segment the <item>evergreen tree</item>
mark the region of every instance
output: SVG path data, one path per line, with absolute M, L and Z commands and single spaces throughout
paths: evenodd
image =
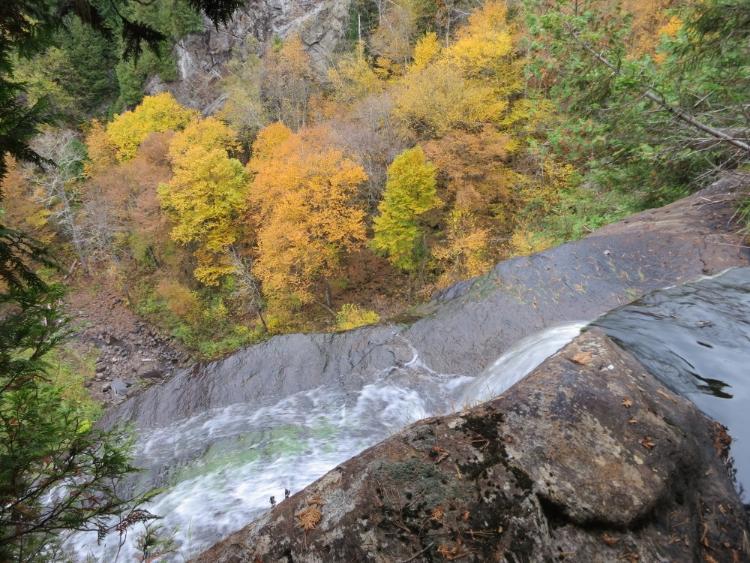
M 19 233 L 4 229 L 0 231 L 0 278 L 4 288 L 0 294 L 0 561 L 34 561 L 43 559 L 43 550 L 50 548 L 60 530 L 96 530 L 104 534 L 126 521 L 153 518 L 146 511 L 134 511 L 139 501 L 122 496 L 118 486 L 121 479 L 135 469 L 128 462 L 128 441 L 122 432 L 104 432 L 93 428 L 91 422 L 77 405 L 62 398 L 63 390 L 54 386 L 47 376 L 47 357 L 67 335 L 66 320 L 57 308 L 62 289 L 45 283 L 29 269 L 30 260 L 51 264 L 43 249 Z

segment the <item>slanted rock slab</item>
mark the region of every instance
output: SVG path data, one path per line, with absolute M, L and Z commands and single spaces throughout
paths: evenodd
M 736 562 L 749 560 L 746 515 L 731 481 L 725 431 L 686 400 L 668 390 L 631 357 L 596 329 L 580 336 L 501 397 L 461 413 L 421 421 L 340 466 L 299 493 L 280 503 L 264 517 L 220 542 L 194 560 L 201 563 L 293 562 L 546 561 L 667 561 Z

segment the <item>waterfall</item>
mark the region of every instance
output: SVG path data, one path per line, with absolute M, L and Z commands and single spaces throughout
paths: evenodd
M 517 383 L 537 367 L 546 359 L 554 354 L 575 338 L 587 323 L 581 322 L 575 322 L 552 327 L 531 335 L 521 340 L 506 352 L 466 387 L 458 403 L 465 408 L 487 401 L 503 393 L 513 385 Z
M 354 391 L 329 385 L 296 393 L 273 404 L 259 408 L 242 403 L 211 410 L 140 435 L 136 447 L 135 464 L 146 469 L 136 489 L 146 489 L 156 474 L 166 490 L 145 508 L 161 517 L 162 530 L 173 537 L 179 549 L 170 560 L 184 561 L 257 517 L 270 508 L 270 497 L 283 501 L 285 491 L 297 492 L 338 465 L 410 424 L 426 417 L 448 413 L 491 396 L 495 389 L 507 389 L 577 335 L 583 323 L 575 323 L 549 329 L 525 339 L 502 356 L 478 377 L 437 373 L 426 365 L 415 348 L 406 340 L 412 356 L 410 360 L 380 371 L 371 382 Z M 67 540 L 66 547 L 78 560 L 129 561 L 136 559 L 136 529 L 121 544 L 117 534 L 111 534 L 99 545 L 95 533 L 76 533 Z
M 397 331 L 380 345 L 380 356 L 356 376 L 327 379 L 315 388 L 301 390 L 262 405 L 246 402 L 210 409 L 142 433 L 137 443 L 134 463 L 145 470 L 135 488 L 143 491 L 158 483 L 165 489 L 146 509 L 162 516 L 161 527 L 174 537 L 178 550 L 168 560 L 183 561 L 268 511 L 271 497 L 281 502 L 286 491 L 297 492 L 338 465 L 417 420 L 465 408 L 500 395 L 578 335 L 587 324 L 579 322 L 554 326 L 520 340 L 477 375 L 440 373 L 431 368 L 408 339 Z M 603 316 L 594 323 L 635 356 L 663 383 L 693 400 L 698 407 L 730 428 L 739 483 L 750 483 L 750 444 L 744 439 L 750 423 L 748 366 L 750 362 L 750 268 L 742 268 L 692 283 L 661 290 Z M 112 561 L 134 561 L 136 548 L 133 531 L 120 547 L 117 534 L 111 534 L 98 546 L 95 533 L 77 533 L 67 539 L 66 547 L 77 560 Z M 393 364 L 380 363 L 387 356 Z M 369 351 L 360 357 L 373 358 Z M 240 364 L 227 363 L 223 369 Z

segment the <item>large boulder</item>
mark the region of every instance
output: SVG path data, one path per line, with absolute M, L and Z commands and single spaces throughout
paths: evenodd
M 584 333 L 513 388 L 493 401 L 454 415 L 421 421 L 342 465 L 294 496 L 284 501 L 259 520 L 212 547 L 195 560 L 202 563 L 359 561 L 396 562 L 442 561 L 749 561 L 746 515 L 733 486 L 727 461 L 729 440 L 723 428 L 700 413 L 691 403 L 662 386 L 645 368 L 596 329 Z

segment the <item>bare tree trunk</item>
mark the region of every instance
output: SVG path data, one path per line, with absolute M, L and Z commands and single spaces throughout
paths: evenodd
M 235 273 L 239 282 L 244 288 L 257 315 L 266 332 L 268 332 L 268 326 L 263 313 L 264 302 L 259 287 L 257 279 L 252 274 L 251 269 L 251 265 L 247 263 L 242 258 L 234 247 L 230 247 L 230 258 L 235 268 Z

